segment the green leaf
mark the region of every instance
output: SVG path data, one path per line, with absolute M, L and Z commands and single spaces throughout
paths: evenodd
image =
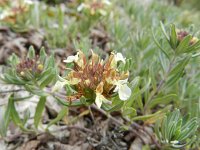
M 170 141 L 173 136 L 174 133 L 176 129 L 176 123 L 177 125 L 179 118 L 182 122 L 182 119 L 180 119 L 180 112 L 177 108 L 174 113 L 170 113 L 167 118 L 167 124 L 168 122 L 167 129 L 168 130 L 166 134 L 167 134 L 167 139 Z
M 86 102 L 87 99 L 86 98 L 82 96 L 80 99 L 80 101 L 83 105 L 87 105 L 87 100 Z
M 24 81 L 20 80 L 17 79 L 15 75 L 15 78 L 11 73 L 11 75 L 7 73 L 6 72 L 3 76 L 2 80 L 7 83 L 12 84 L 20 85 L 24 85 L 26 83 Z
M 55 68 L 55 63 L 54 54 L 53 54 L 49 57 L 48 61 L 46 61 L 45 67 L 47 68 L 45 69 L 51 68 Z
M 66 117 L 66 115 L 68 112 L 68 108 L 67 107 L 63 107 L 61 111 L 59 113 L 56 118 L 50 121 L 47 126 L 47 129 L 52 125 L 56 123 L 61 120 L 65 115 Z
M 196 51 L 200 49 L 200 40 L 198 41 L 194 44 L 188 47 L 188 48 L 183 52 L 188 53 Z
M 159 118 L 159 116 L 165 114 L 166 113 L 171 109 L 172 105 L 169 105 L 167 106 L 161 110 L 160 110 L 153 114 L 150 114 L 141 116 L 137 116 L 132 119 L 132 121 L 137 120 L 143 120 L 144 121 L 149 119 L 153 117 L 155 117 Z
M 14 53 L 8 58 L 8 62 L 6 62 L 12 66 L 12 68 L 13 68 L 17 67 L 16 66 L 19 62 L 19 57 Z
M 165 96 L 159 97 L 158 97 L 152 100 L 148 107 L 151 108 L 158 104 L 167 104 L 178 99 L 178 96 L 175 94 L 170 94 Z
M 15 107 L 13 98 L 11 96 L 11 113 L 10 111 L 12 120 L 14 123 L 14 124 L 20 127 L 20 129 L 26 132 L 35 132 L 33 130 L 27 129 L 28 128 L 24 127 L 24 123 L 23 122 L 19 116 L 18 112 L 17 112 Z
M 137 116 L 132 119 L 132 121 L 139 120 L 143 120 L 144 121 L 153 117 L 160 115 L 158 112 L 156 113 L 142 116 Z
M 108 111 L 106 112 L 111 112 L 119 110 L 123 105 L 124 103 L 125 102 L 120 100 L 116 103 L 115 104 L 114 106 L 111 106 L 105 103 L 103 103 L 101 107 L 103 108 L 101 109 Z
M 131 81 L 130 86 L 132 90 L 138 86 L 141 78 L 138 76 L 137 75 L 134 79 L 134 80 Z
M 9 99 L 7 107 L 4 118 L 5 129 L 7 129 L 7 127 L 9 123 L 11 111 L 12 102 L 13 94 L 12 94 Z
M 18 126 L 22 126 L 23 125 L 22 121 L 19 116 L 17 111 L 16 110 L 15 106 L 14 105 L 14 101 L 15 100 L 11 99 L 11 111 L 12 121 Z
M 28 108 L 24 111 L 23 120 L 23 127 L 25 125 L 28 120 L 29 118 L 30 120 L 30 110 Z
M 192 37 L 191 35 L 187 35 L 179 44 L 175 51 L 176 51 L 176 54 L 180 54 L 183 53 L 188 49 L 190 41 Z
M 182 130 L 180 135 L 178 136 L 180 137 L 177 137 L 178 140 L 183 141 L 190 137 L 190 136 L 194 135 L 195 131 L 196 132 L 198 125 L 197 126 L 197 121 L 196 120 L 192 121 L 192 120 L 188 123 L 191 123 L 183 130 Z
M 44 63 L 47 57 L 47 55 L 43 46 L 40 50 L 40 59 L 42 63 Z
M 52 70 L 54 69 L 51 67 L 50 67 L 43 72 L 42 73 L 40 76 L 40 80 L 45 80 L 46 76 L 47 76 L 53 72 Z
M 162 22 L 160 20 L 160 24 L 162 31 L 166 38 L 169 43 L 169 40 L 170 42 L 169 37 Z
M 25 86 L 24 84 L 25 89 L 31 93 L 36 95 L 44 97 L 43 96 L 45 97 L 49 95 L 49 94 L 46 93 L 40 89 L 39 89 L 35 86 L 26 84 Z
M 172 24 L 170 30 L 171 28 L 170 42 L 171 47 L 174 49 L 176 49 L 177 45 L 177 36 L 176 29 L 174 24 Z
M 142 95 L 139 95 L 139 94 L 135 97 L 135 101 L 140 109 L 143 110 L 143 106 Z M 141 92 L 142 91 L 138 88 L 140 87 L 138 87 L 133 91 L 137 93 Z M 133 96 L 131 95 L 130 99 L 134 99 L 134 94 Z
M 187 64 L 188 64 L 191 57 L 191 55 L 189 55 L 187 56 L 180 61 L 179 62 L 173 69 L 169 74 L 169 76 L 166 82 L 166 86 L 171 86 L 176 83 L 177 80 L 180 79 L 180 78 L 183 74 L 183 72 Z
M 181 127 L 183 123 L 183 121 L 181 118 L 176 125 L 176 130 L 174 132 L 173 136 L 171 140 L 173 141 L 177 139 L 177 138 L 181 133 Z
M 164 140 L 167 141 L 168 141 L 167 135 L 168 131 L 167 122 L 167 117 L 166 115 L 163 119 L 162 123 L 161 132 Z
M 155 131 L 156 134 L 159 140 L 162 140 L 162 134 L 161 136 L 160 129 L 161 119 L 158 119 L 156 122 L 154 127 Z
M 40 85 L 41 90 L 42 89 L 52 82 L 56 77 L 56 73 L 57 72 L 53 71 L 51 73 L 47 75 L 43 78 L 42 79 L 41 81 L 40 79 L 40 84 L 39 82 Z
M 39 123 L 41 119 L 43 111 L 44 111 L 46 101 L 46 97 L 40 97 L 40 99 L 37 105 L 34 117 L 34 124 L 37 129 L 38 127 Z
M 130 107 L 124 107 L 122 112 L 124 116 L 129 116 L 127 117 L 132 118 L 136 116 L 137 114 L 136 110 L 134 108 Z
M 123 70 L 126 72 L 127 71 L 129 71 L 132 63 L 132 59 L 128 59 L 127 58 L 126 63 Z
M 7 127 L 8 127 L 10 121 L 11 113 L 11 106 L 13 94 L 9 97 L 9 98 L 6 110 L 3 114 L 0 115 L 3 115 L 2 119 L 0 123 L 0 131 L 2 136 L 6 136 Z
M 151 81 L 150 77 L 148 81 L 143 88 L 138 90 L 136 86 L 137 91 L 132 94 L 131 97 L 132 98 L 134 98 L 140 95 L 146 91 L 149 87 L 151 83 Z
M 31 59 L 34 59 L 35 57 L 35 51 L 33 46 L 30 46 L 28 52 L 27 57 Z
M 176 83 L 183 75 L 185 73 L 181 72 L 179 73 L 178 73 L 172 76 L 170 76 L 165 84 L 165 87 L 170 87 Z
M 153 29 L 152 32 L 153 39 L 156 45 L 161 51 L 161 53 L 162 51 L 164 55 L 165 53 L 165 56 L 169 59 L 170 58 L 167 52 L 165 51 L 167 50 L 164 50 L 157 40 L 154 34 Z
M 4 118 L 6 109 L 5 107 L 1 107 L 0 112 L 0 133 L 1 137 L 5 137 L 6 135 L 7 130 L 5 128 Z
M 188 56 L 187 56 L 180 61 L 179 62 L 173 69 L 170 73 L 169 75 L 173 75 L 183 71 L 187 64 L 188 64 L 191 57 L 191 55 L 190 55 Z

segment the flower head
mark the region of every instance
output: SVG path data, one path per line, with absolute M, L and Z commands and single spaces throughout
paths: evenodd
M 16 23 L 18 17 L 24 16 L 22 15 L 24 14 L 29 10 L 29 6 L 33 3 L 31 0 L 15 0 L 17 1 L 6 0 L 4 3 L 5 7 L 3 11 L 0 15 L 0 20 L 10 23 Z M 0 3 L 1 5 L 1 1 Z
M 38 58 L 32 59 L 26 58 L 28 59 L 22 61 L 18 64 L 17 65 L 17 66 L 16 70 L 18 75 L 24 79 L 31 79 L 32 77 L 36 77 L 42 72 L 44 67 L 42 63 L 40 62 Z
M 89 10 L 90 14 L 93 15 L 94 15 L 98 13 L 104 16 L 107 14 L 106 9 L 105 11 L 106 7 L 107 6 L 111 5 L 111 2 L 108 0 L 104 0 L 98 1 L 94 0 L 92 1 L 87 1 L 83 3 L 82 3 L 78 6 L 77 11 L 79 11 L 79 12 L 85 9 L 85 10 Z
M 80 96 L 83 96 L 89 99 L 90 99 L 94 98 L 95 102 L 98 107 L 102 107 L 101 106 L 103 102 L 107 102 L 109 98 L 111 98 L 113 94 L 117 92 L 118 93 L 121 100 L 126 100 L 130 97 L 131 91 L 129 87 L 127 86 L 128 78 L 128 72 L 119 72 L 118 68 L 117 67 L 117 62 L 121 60 L 124 64 L 125 63 L 125 59 L 122 55 L 121 53 L 111 53 L 111 54 L 108 59 L 104 61 L 104 60 L 100 59 L 99 56 L 92 51 L 92 55 L 90 59 L 88 60 L 84 54 L 80 51 L 74 56 L 69 56 L 64 62 L 70 63 L 74 63 L 74 68 L 69 73 L 67 77 L 66 78 L 69 82 L 69 84 L 73 85 Z M 93 96 L 95 94 L 95 98 Z
M 180 42 L 188 35 L 190 34 L 186 31 L 178 31 L 177 33 L 179 43 Z M 189 44 L 192 45 L 196 43 L 199 39 L 196 37 L 192 36 L 192 37 Z

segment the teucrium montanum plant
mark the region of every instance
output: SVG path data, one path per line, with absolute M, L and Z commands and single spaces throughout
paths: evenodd
M 60 81 L 57 82 L 55 87 L 60 87 L 58 86 L 57 85 L 61 85 L 67 84 L 73 86 L 73 88 L 77 92 L 73 95 L 69 97 L 74 97 L 74 99 L 80 99 L 83 97 L 87 99 L 92 102 L 93 100 L 99 108 L 101 107 L 102 103 L 111 103 L 110 98 L 116 95 L 116 93 L 118 94 L 120 99 L 124 101 L 125 100 L 126 100 L 130 97 L 131 93 L 131 89 L 127 86 L 129 73 L 124 71 L 120 72 L 118 68 L 119 64 L 121 63 L 125 64 L 126 62 L 125 58 L 123 57 L 121 53 L 111 53 L 108 59 L 104 60 L 100 58 L 99 57 L 99 56 L 92 51 L 91 50 L 92 54 L 90 59 L 87 59 L 87 58 L 82 51 L 78 51 L 76 55 L 74 56 L 70 56 L 63 62 L 68 63 L 73 63 L 73 68 L 68 74 L 65 81 L 62 82 Z
M 53 96 L 60 103 L 64 105 L 58 116 L 47 124 L 47 129 L 53 124 L 59 121 L 67 112 L 67 106 L 71 106 L 90 105 L 94 103 L 98 106 L 110 111 L 121 108 L 123 105 L 123 101 L 128 100 L 131 94 L 131 90 L 128 86 L 128 81 L 129 73 L 127 70 L 127 60 L 123 57 L 121 53 L 111 53 L 107 59 L 103 60 L 91 50 L 91 58 L 87 57 L 82 51 L 78 51 L 75 56 L 69 56 L 65 61 L 67 66 L 71 63 L 72 68 L 68 68 L 69 71 L 66 77 L 61 78 L 58 74 L 58 70 L 55 64 L 53 54 L 48 58 L 43 48 L 40 51 L 39 56 L 35 55 L 35 50 L 30 46 L 28 56 L 21 60 L 15 55 L 12 55 L 9 60 L 9 64 L 10 66 L 3 75 L 1 79 L 6 83 L 20 86 L 23 91 L 29 91 L 30 96 L 20 98 L 15 96 L 15 94 L 11 95 L 4 113 L 0 131 L 2 136 L 6 136 L 6 130 L 11 120 L 24 131 L 34 132 L 38 130 L 31 130 L 25 127 L 27 119 L 19 117 L 15 103 L 29 98 L 35 95 L 39 96 L 39 99 L 34 116 L 34 125 L 36 129 L 38 128 L 43 111 L 45 107 L 46 99 L 49 96 Z M 67 88 L 66 92 L 72 91 L 70 95 L 67 94 L 60 97 L 59 91 L 63 86 Z M 112 100 L 113 98 L 117 99 L 118 103 L 112 104 Z

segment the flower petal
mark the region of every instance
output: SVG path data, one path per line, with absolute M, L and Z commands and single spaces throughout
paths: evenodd
M 121 61 L 125 64 L 125 59 L 121 53 L 117 53 L 116 55 L 115 53 L 115 60 L 116 62 Z
M 123 80 L 118 80 L 118 84 L 123 85 L 121 84 L 126 84 L 128 82 L 128 78 Z
M 68 84 L 68 81 L 66 80 L 64 81 L 57 81 L 53 88 L 52 87 L 52 92 L 58 91 L 59 90 L 63 88 L 64 86 L 64 85 Z
M 76 57 L 77 56 L 68 56 L 66 60 L 62 61 L 66 63 L 71 63 L 75 61 Z
M 117 85 L 114 90 L 113 92 L 118 92 L 119 88 L 119 86 Z
M 100 108 L 103 102 L 108 102 L 108 101 L 102 94 L 98 93 L 96 93 L 96 97 L 95 102 L 98 108 Z
M 101 97 L 101 94 L 97 93 L 96 96 L 95 102 L 98 108 L 100 108 L 102 104 L 103 100 Z
M 33 1 L 31 0 L 24 0 L 24 4 L 25 3 L 30 5 L 33 4 Z
M 99 83 L 99 84 L 96 89 L 96 93 L 102 94 L 103 93 L 103 89 L 104 83 L 103 82 Z
M 85 7 L 85 5 L 86 4 L 82 3 L 78 6 L 77 10 L 78 12 L 82 11 Z
M 128 84 L 124 84 L 120 86 L 119 85 L 118 95 L 119 93 L 119 98 L 122 100 L 127 100 L 131 95 L 131 89 L 126 85 Z
M 108 0 L 103 0 L 103 3 L 107 5 L 111 5 L 111 2 Z
M 81 79 L 75 78 L 71 78 L 69 81 L 69 82 L 71 85 L 75 85 L 79 83 L 80 81 L 81 83 Z

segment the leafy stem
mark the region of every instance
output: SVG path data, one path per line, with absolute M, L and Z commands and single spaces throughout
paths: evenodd
M 148 105 L 152 102 L 154 97 L 159 93 L 168 77 L 174 65 L 176 58 L 175 56 L 174 56 L 169 64 L 169 66 L 165 74 L 163 79 L 161 80 L 160 81 L 156 89 L 157 90 L 152 91 L 147 101 L 144 106 L 144 113 L 145 115 L 148 109 Z

